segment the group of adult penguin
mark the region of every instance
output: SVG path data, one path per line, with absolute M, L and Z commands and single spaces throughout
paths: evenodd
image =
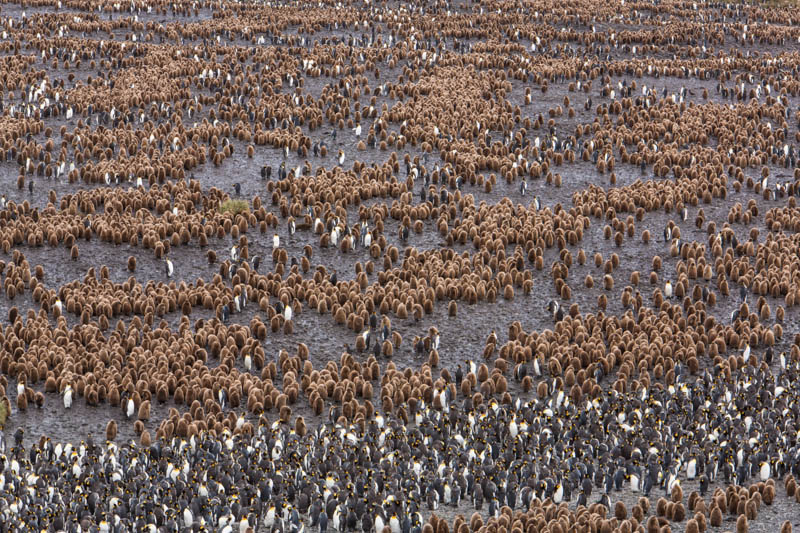
M 364 423 L 343 425 L 330 418 L 301 438 L 291 425 L 262 418 L 253 435 L 226 432 L 218 438 L 205 435 L 154 442 L 151 446 L 95 440 L 91 435 L 77 445 L 54 443 L 48 438 L 30 439 L 19 429 L 9 443 L 0 437 L 0 531 L 201 531 L 362 532 L 420 533 L 427 516 L 440 509 L 475 510 L 497 517 L 502 507 L 526 510 L 536 498 L 574 506 L 599 503 L 610 508 L 623 490 L 650 496 L 668 494 L 682 483 L 697 481 L 701 497 L 716 483 L 741 484 L 800 475 L 800 403 L 800 366 L 784 359 L 775 374 L 765 365 L 747 365 L 731 378 L 719 367 L 707 369 L 690 381 L 678 366 L 674 384 L 621 394 L 612 389 L 597 398 L 574 403 L 551 375 L 546 396 L 502 405 L 491 399 L 474 409 L 470 399 L 449 401 L 439 408 L 416 402 L 407 423 L 393 416 L 378 415 Z

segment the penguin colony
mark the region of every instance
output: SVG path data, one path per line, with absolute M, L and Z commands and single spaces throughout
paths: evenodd
M 0 207 L 0 398 L 8 415 L 0 441 L 0 531 L 148 532 L 609 533 L 792 530 L 800 508 L 800 338 L 796 308 L 800 301 L 800 130 L 800 8 L 776 2 L 754 4 L 659 1 L 494 2 L 298 2 L 29 0 L 1 3 L 0 24 L 0 164 L 5 176 Z M 51 413 L 70 421 L 81 408 L 111 414 L 102 435 L 83 434 L 64 441 L 21 422 Z

